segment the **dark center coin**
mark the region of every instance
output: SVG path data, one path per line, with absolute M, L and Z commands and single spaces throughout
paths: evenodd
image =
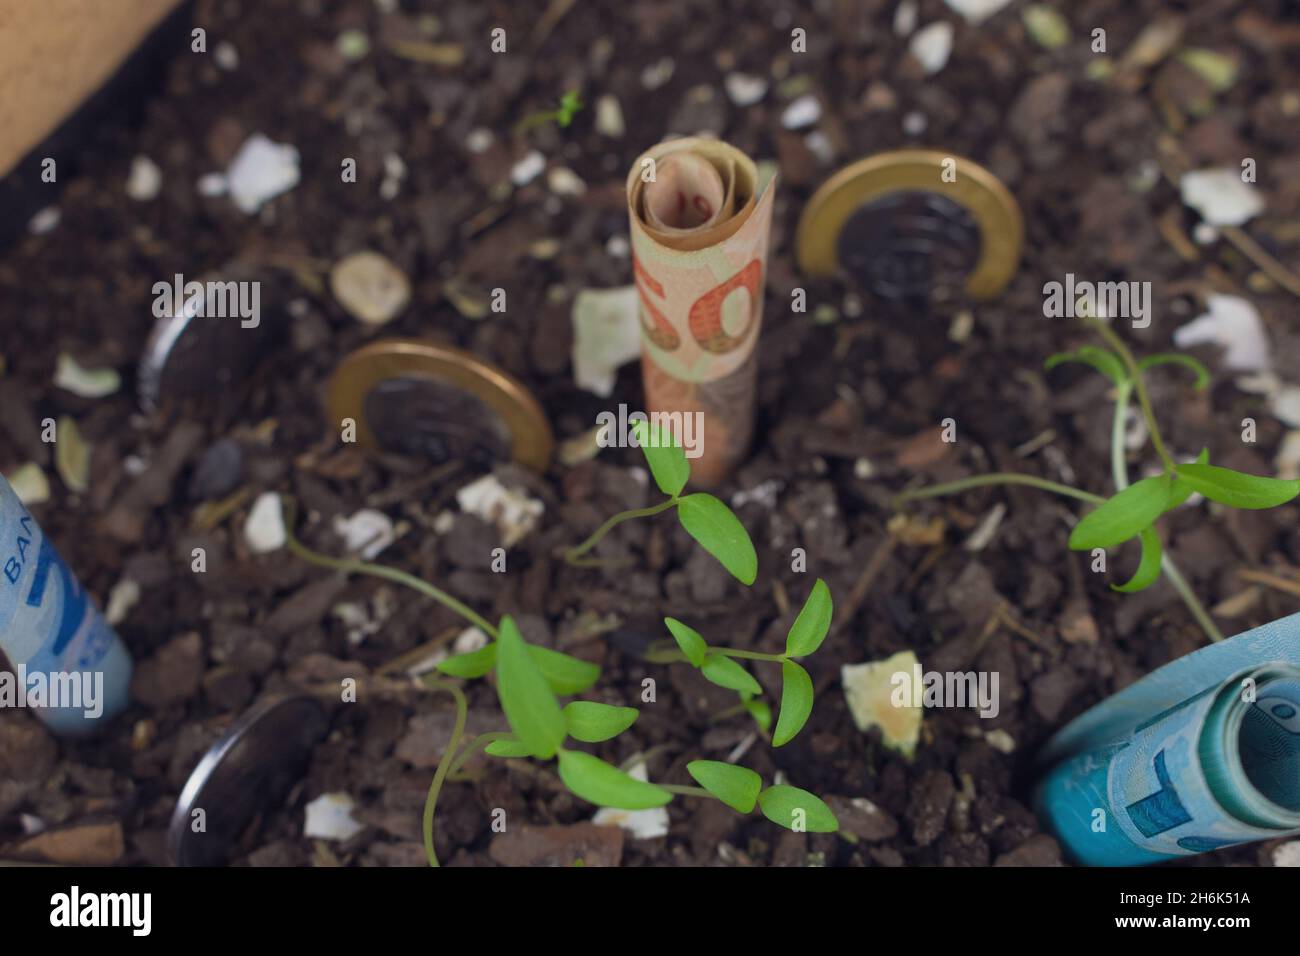
M 888 301 L 925 301 L 956 296 L 980 257 L 980 229 L 968 210 L 944 195 L 918 190 L 907 190 L 888 194 L 858 208 L 851 214 L 837 240 L 837 254 L 841 265 L 867 290 Z
M 510 459 L 511 435 L 504 422 L 473 394 L 432 380 L 409 377 L 398 377 L 377 382 L 364 397 L 363 413 L 380 446 L 403 454 L 425 457 L 437 465 L 454 460 L 468 461 L 473 467 L 489 467 L 496 462 Z

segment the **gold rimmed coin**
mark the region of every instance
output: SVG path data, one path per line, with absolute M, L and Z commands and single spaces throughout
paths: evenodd
M 796 253 L 801 271 L 810 276 L 827 276 L 844 271 L 871 293 L 890 300 L 926 299 L 958 290 L 980 300 L 996 296 L 1010 280 L 1018 264 L 1023 238 L 1023 219 L 1014 197 L 994 175 L 974 161 L 936 150 L 904 150 L 873 155 L 839 170 L 817 190 L 803 211 L 796 234 Z
M 355 421 L 357 442 L 366 447 L 427 458 L 436 463 L 458 460 L 482 467 L 510 459 L 540 472 L 548 467 L 554 438 L 543 409 L 531 392 L 513 376 L 459 348 L 419 340 L 387 339 L 368 344 L 345 357 L 332 374 L 327 391 L 328 414 L 337 426 L 346 418 Z

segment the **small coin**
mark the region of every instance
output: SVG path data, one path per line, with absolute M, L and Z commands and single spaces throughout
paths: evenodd
M 458 348 L 418 340 L 388 339 L 374 342 L 346 356 L 333 373 L 326 393 L 329 418 L 338 425 L 350 418 L 356 422 L 356 439 L 362 446 L 424 458 L 438 464 L 459 459 L 479 468 L 510 459 L 538 471 L 546 470 L 553 445 L 553 434 L 540 403 L 524 385 L 503 370 Z
M 145 345 L 138 371 L 138 391 L 141 404 L 147 412 L 167 403 L 197 400 L 232 407 L 238 399 L 239 387 L 275 343 L 283 327 L 264 312 L 264 278 L 248 266 L 233 264 L 215 273 L 205 275 L 193 282 L 180 275 L 159 284 L 168 286 L 164 292 L 155 288 L 155 302 L 165 306 Z
M 907 150 L 873 155 L 839 170 L 817 190 L 802 213 L 796 236 L 797 259 L 804 274 L 826 277 L 842 270 L 875 295 L 894 301 L 937 298 L 962 291 L 978 300 L 993 297 L 1006 286 L 1018 265 L 1023 237 L 1023 219 L 1014 197 L 996 177 L 973 161 L 937 151 Z
M 257 816 L 280 806 L 290 790 L 304 775 L 314 746 L 325 736 L 329 721 L 323 706 L 308 696 L 277 697 L 255 706 L 241 716 L 205 754 L 187 780 L 173 813 L 168 834 L 168 846 L 174 863 L 179 866 L 216 866 L 226 863 L 234 846 Z

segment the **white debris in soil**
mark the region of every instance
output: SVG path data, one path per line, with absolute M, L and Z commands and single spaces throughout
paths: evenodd
M 453 645 L 453 653 L 458 655 L 472 653 L 481 649 L 489 643 L 488 635 L 476 626 L 471 626 L 464 629 L 456 638 Z
M 928 127 L 928 119 L 924 113 L 913 109 L 902 116 L 901 127 L 905 135 L 915 137 L 923 135 Z
M 630 254 L 630 244 L 627 238 L 622 235 L 613 235 L 607 242 L 605 248 L 606 254 L 614 258 L 627 258 Z
M 583 289 L 575 298 L 571 313 L 574 335 L 571 357 L 575 383 L 579 388 L 601 397 L 609 397 L 613 392 L 618 369 L 625 364 L 638 358 L 641 351 L 641 330 L 635 285 L 603 290 Z
M 240 210 L 249 215 L 256 214 L 267 201 L 294 188 L 300 180 L 298 149 L 291 144 L 277 144 L 261 133 L 255 133 L 246 140 L 232 161 L 225 175 L 226 186 L 233 201 Z
M 859 480 L 869 480 L 874 477 L 876 473 L 876 469 L 872 462 L 866 457 L 860 457 L 854 461 L 854 476 Z
M 1277 477 L 1284 480 L 1294 480 L 1300 477 L 1300 430 L 1292 430 L 1285 435 L 1282 441 L 1281 446 L 1274 460 L 1274 465 Z
M 601 446 L 599 442 L 604 426 L 598 425 L 586 431 L 565 439 L 558 444 L 557 458 L 562 466 L 571 467 L 586 461 L 592 460 L 599 454 Z
M 123 578 L 111 590 L 105 612 L 105 618 L 108 624 L 115 626 L 125 620 L 130 611 L 139 601 L 142 593 L 140 586 L 136 581 L 130 578 Z
M 914 34 L 909 42 L 909 50 L 921 65 L 926 75 L 933 75 L 941 71 L 948 61 L 953 45 L 954 29 L 951 24 L 941 21 L 926 26 Z
M 214 60 L 219 68 L 228 71 L 233 71 L 238 68 L 240 61 L 237 49 L 228 41 L 221 41 L 214 48 L 213 52 Z
M 364 642 L 366 638 L 378 633 L 391 617 L 397 606 L 395 594 L 390 588 L 382 587 L 374 595 L 370 602 L 341 602 L 333 606 L 332 613 L 346 627 L 346 638 L 350 646 L 358 646 Z
M 411 284 L 405 273 L 384 256 L 372 251 L 360 251 L 351 254 L 336 262 L 330 271 L 330 286 L 335 297 L 347 312 L 364 323 L 376 326 L 385 324 L 393 319 L 407 307 L 411 298 Z
M 592 819 L 593 824 L 605 826 L 618 826 L 632 834 L 635 839 L 650 839 L 665 836 L 669 833 L 669 816 L 664 806 L 634 811 L 605 807 L 598 810 Z M 645 763 L 643 759 L 626 771 L 632 778 L 644 782 L 648 781 Z
M 1254 306 L 1246 299 L 1233 295 L 1214 294 L 1207 297 L 1208 312 L 1175 330 L 1174 341 L 1177 347 L 1184 349 L 1203 343 L 1213 343 L 1226 349 L 1223 359 L 1225 367 L 1231 370 L 1253 372 L 1267 369 L 1270 363 L 1268 343 L 1260 317 Z
M 1268 395 L 1268 406 L 1271 413 L 1284 424 L 1292 428 L 1300 427 L 1300 387 L 1292 385 L 1283 385 Z
M 548 187 L 553 194 L 564 196 L 580 196 L 586 193 L 587 188 L 585 182 L 572 170 L 567 167 L 560 166 L 550 170 L 547 175 L 547 181 Z
M 504 547 L 510 548 L 533 530 L 545 509 L 542 502 L 504 486 L 494 475 L 489 474 L 460 489 L 455 496 L 462 511 L 476 516 L 496 527 L 501 534 Z
M 50 206 L 42 209 L 33 215 L 28 224 L 28 231 L 33 235 L 44 235 L 53 231 L 59 224 L 61 217 L 61 210 L 55 206 Z
M 784 128 L 794 130 L 805 128 L 814 125 L 821 117 L 822 110 L 821 105 L 816 96 L 812 94 L 806 94 L 797 98 L 788 105 L 783 112 L 781 121 Z
M 1181 201 L 1199 212 L 1206 223 L 1217 227 L 1242 225 L 1265 209 L 1263 201 L 1254 185 L 1242 181 L 1240 170 L 1229 167 L 1192 171 L 1184 174 L 1180 181 Z
M 778 495 L 783 487 L 783 483 L 775 478 L 760 483 L 751 489 L 743 489 L 732 494 L 731 505 L 735 510 L 751 503 L 757 503 L 766 510 L 771 510 L 775 508 Z
M 805 137 L 804 142 L 809 151 L 823 164 L 829 164 L 833 161 L 835 156 L 834 147 L 829 137 L 820 130 L 814 130 Z
M 980 523 L 963 544 L 963 548 L 969 552 L 978 552 L 987 547 L 995 535 L 1006 513 L 1006 508 L 1004 504 L 998 502 L 985 516 Z
M 354 62 L 364 58 L 370 52 L 370 41 L 368 36 L 365 32 L 355 29 L 348 29 L 340 33 L 336 38 L 335 49 L 346 60 Z
M 390 201 L 398 195 L 407 173 L 407 167 L 401 156 L 395 153 L 389 152 L 383 157 L 384 177 L 380 185 L 380 195 L 383 200 Z
M 386 514 L 373 509 L 362 509 L 348 517 L 336 516 L 333 523 L 333 530 L 344 542 L 345 549 L 349 554 L 358 555 L 364 560 L 371 561 L 396 540 L 393 522 Z
M 612 138 L 621 138 L 625 132 L 625 126 L 623 114 L 618 99 L 611 94 L 604 94 L 597 99 L 595 105 L 595 125 L 598 132 L 602 135 Z
M 675 71 L 675 63 L 671 58 L 665 57 L 644 68 L 641 75 L 642 86 L 647 90 L 652 91 L 658 89 L 670 81 Z
M 1192 234 L 1192 238 L 1195 243 L 1201 246 L 1208 246 L 1212 245 L 1218 241 L 1221 234 L 1217 228 L 1205 222 L 1200 222 L 1193 227 Z
M 95 399 L 114 394 L 120 387 L 120 377 L 116 371 L 110 368 L 94 369 L 85 369 L 68 353 L 60 353 L 57 358 L 56 370 L 53 382 L 55 387 L 61 388 L 81 397 Z
M 283 517 L 280 495 L 270 491 L 262 493 L 255 501 L 244 524 L 244 537 L 251 551 L 255 554 L 263 554 L 272 552 L 284 546 L 286 539 L 286 532 Z
M 521 159 L 512 167 L 510 175 L 511 181 L 515 187 L 522 187 L 530 183 L 543 173 L 546 166 L 546 160 L 543 154 L 536 150 L 532 150 Z
M 230 189 L 225 173 L 209 173 L 200 177 L 196 184 L 196 188 L 200 195 L 210 199 L 226 195 Z
M 154 200 L 160 192 L 162 181 L 161 169 L 146 155 L 136 155 L 133 160 L 125 186 L 126 195 L 133 200 L 144 202 Z
M 854 665 L 842 665 L 841 682 L 852 717 L 859 730 L 866 734 L 872 727 L 880 728 L 885 745 L 911 758 L 919 741 L 922 716 L 923 685 L 914 678 L 920 664 L 911 650 L 897 653 L 884 660 Z M 911 693 L 898 699 L 913 706 L 895 706 L 896 689 L 901 689 L 911 684 Z M 896 688 L 895 674 L 905 674 L 905 682 Z
M 306 805 L 306 815 L 304 829 L 304 836 L 311 839 L 348 840 L 363 830 L 364 826 L 353 818 L 352 814 L 355 804 L 351 797 L 344 793 L 326 793 Z
M 1008 6 L 1011 0 L 946 0 L 947 5 L 953 10 L 961 15 L 972 25 L 978 25 Z
M 902 37 L 908 36 L 914 32 L 918 24 L 919 9 L 916 0 L 902 0 L 896 8 L 893 20 L 893 29 L 896 35 Z
M 486 152 L 495 143 L 495 135 L 483 126 L 470 131 L 465 140 L 465 146 L 470 153 L 477 155 Z
M 1130 405 L 1128 409 L 1124 426 L 1124 434 L 1123 441 L 1125 449 L 1129 451 L 1137 451 L 1145 446 L 1149 437 L 1149 432 L 1145 417 L 1139 410 Z
M 1300 840 L 1293 840 L 1275 847 L 1271 854 L 1274 867 L 1300 867 Z
M 1014 739 L 1007 731 L 1000 729 L 995 729 L 985 733 L 985 739 L 989 746 L 998 751 L 1004 754 L 1010 754 L 1016 749 L 1016 743 Z
M 761 101 L 765 96 L 769 86 L 768 82 L 764 77 L 738 72 L 734 72 L 726 75 L 724 79 L 724 86 L 729 99 L 738 107 L 746 107 L 754 105 Z
M 5 476 L 15 494 L 24 505 L 30 506 L 42 503 L 50 498 L 50 487 L 48 479 L 41 467 L 34 462 L 27 462 Z
M 948 336 L 951 341 L 958 344 L 964 343 L 969 339 L 974 327 L 974 313 L 969 310 L 962 310 L 954 316 L 948 331 Z

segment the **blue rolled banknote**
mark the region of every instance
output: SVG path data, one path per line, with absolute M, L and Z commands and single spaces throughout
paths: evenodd
M 127 707 L 132 666 L 130 654 L 5 479 L 0 475 L 0 650 L 11 669 L 0 668 L 0 708 L 27 707 L 58 734 L 86 734 Z
M 1300 834 L 1300 614 L 1295 614 L 1194 652 L 1164 666 L 1085 712 L 1051 739 L 1039 758 L 1049 768 L 1035 795 L 1037 809 L 1074 861 L 1086 865 L 1120 866 L 1149 864 L 1243 843 Z

